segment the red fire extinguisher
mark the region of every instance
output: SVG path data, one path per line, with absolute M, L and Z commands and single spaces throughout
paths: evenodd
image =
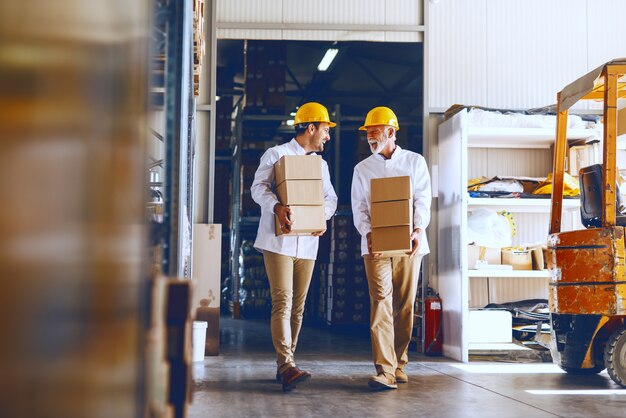
M 431 288 L 428 288 L 426 296 L 424 300 L 424 328 L 423 339 L 424 355 L 437 356 L 442 355 L 443 331 L 442 330 L 442 301 L 438 294 L 434 292 Z

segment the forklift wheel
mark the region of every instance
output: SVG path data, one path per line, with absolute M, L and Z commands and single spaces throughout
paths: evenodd
M 559 366 L 560 368 L 569 374 L 576 375 L 592 375 L 597 374 L 603 371 L 605 367 L 603 365 L 601 366 L 596 366 L 592 368 L 577 368 L 573 367 Z
M 613 333 L 607 342 L 604 353 L 604 359 L 607 370 L 610 376 L 614 382 L 623 387 L 626 387 L 626 329 L 622 329 Z

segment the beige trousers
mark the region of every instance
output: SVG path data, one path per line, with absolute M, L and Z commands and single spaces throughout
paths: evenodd
M 280 373 L 295 365 L 294 354 L 296 349 L 298 337 L 301 328 L 305 302 L 315 263 L 315 260 L 301 259 L 282 255 L 264 250 L 263 254 L 266 271 L 269 279 L 272 303 L 271 320 L 271 328 L 272 340 L 277 356 L 277 366 Z
M 413 324 L 414 305 L 416 296 L 418 279 L 422 256 L 417 254 L 413 258 L 405 257 L 374 257 L 365 254 L 364 259 L 370 297 L 370 328 L 372 344 L 373 358 L 377 373 L 384 373 L 394 377 L 396 369 L 404 369 L 408 361 L 408 347 L 410 342 Z

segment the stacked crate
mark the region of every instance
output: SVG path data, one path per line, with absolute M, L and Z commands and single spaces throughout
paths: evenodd
M 325 322 L 330 325 L 367 324 L 369 320 L 369 298 L 367 282 L 361 251 L 361 237 L 354 227 L 351 214 L 340 211 L 332 220 L 331 225 L 330 257 L 329 262 L 325 267 L 325 274 L 320 277 L 320 293 L 324 302 L 319 302 L 317 306 L 318 312 L 323 308 Z
M 286 77 L 286 46 L 282 42 L 262 41 L 248 41 L 246 53 L 246 78 L 245 82 L 246 102 L 246 109 L 247 113 L 266 114 L 284 114 L 286 101 L 285 91 Z
M 412 232 L 413 210 L 411 181 L 409 176 L 392 177 L 371 179 L 371 201 L 372 253 L 380 253 L 385 256 L 404 255 L 411 250 L 411 241 L 410 237 Z
M 326 222 L 322 181 L 322 170 L 321 157 L 317 155 L 282 156 L 274 165 L 276 192 L 281 204 L 290 206 L 292 222 L 291 231 L 287 235 L 311 235 L 311 233 L 326 230 Z M 283 235 L 277 216 L 275 214 L 275 230 L 277 236 Z

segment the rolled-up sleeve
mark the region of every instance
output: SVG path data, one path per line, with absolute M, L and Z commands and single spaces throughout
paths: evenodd
M 364 237 L 371 232 L 370 210 L 368 202 L 369 198 L 365 190 L 369 190 L 363 183 L 363 179 L 359 172 L 358 168 L 355 168 L 353 175 L 351 190 L 351 199 L 354 223 L 355 226 L 359 233 Z
M 251 195 L 254 201 L 261 206 L 263 210 L 273 214 L 274 208 L 279 201 L 273 189 L 274 177 L 274 164 L 279 158 L 278 153 L 273 149 L 268 149 L 261 158 L 259 166 L 256 171 L 254 180 L 251 189 Z
M 423 230 L 429 225 L 431 213 L 430 213 L 432 197 L 430 177 L 425 159 L 422 156 L 418 156 L 413 192 L 414 222 L 414 228 L 419 228 Z
M 322 172 L 323 182 L 324 201 L 326 220 L 330 219 L 334 214 L 336 210 L 338 198 L 334 189 L 331 182 L 330 177 L 329 171 L 327 163 L 323 160 L 323 174 Z

